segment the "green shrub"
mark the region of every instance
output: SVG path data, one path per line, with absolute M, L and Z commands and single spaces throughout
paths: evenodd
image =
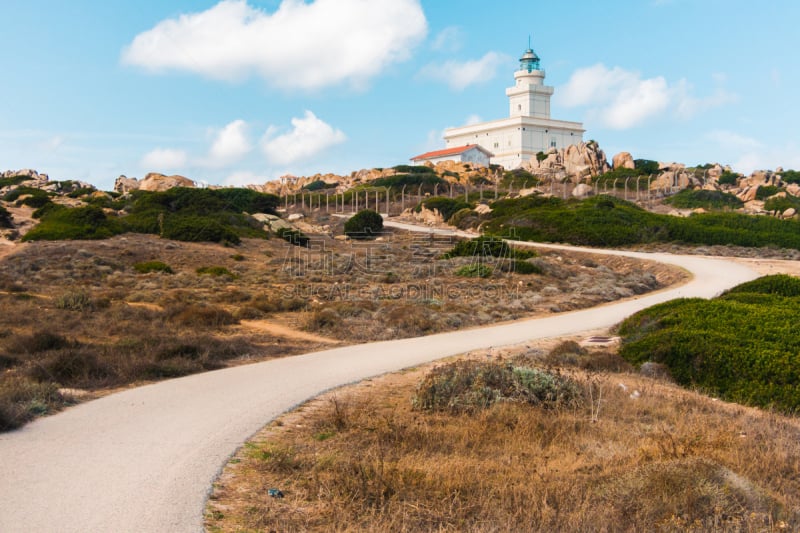
M 536 274 L 540 275 L 544 273 L 542 267 L 536 264 L 521 260 L 516 260 L 511 262 L 509 270 L 512 272 L 523 275 Z
M 643 174 L 657 174 L 659 171 L 659 163 L 656 161 L 644 159 L 634 159 L 634 165 L 635 169 Z
M 525 259 L 536 256 L 535 252 L 531 250 L 524 250 L 512 248 L 507 241 L 499 237 L 493 236 L 482 236 L 473 239 L 461 240 L 449 251 L 442 256 L 445 259 L 456 257 L 478 257 L 489 258 L 487 257 L 502 258 Z
M 718 191 L 706 190 L 695 190 L 685 189 L 664 201 L 666 203 L 675 207 L 691 209 L 697 208 L 714 209 L 736 209 L 743 206 L 743 202 L 733 194 Z
M 117 218 L 109 218 L 102 209 L 94 206 L 73 208 L 50 208 L 41 217 L 41 222 L 23 237 L 22 241 L 49 240 L 102 239 L 110 237 L 124 232 L 124 228 Z
M 13 218 L 10 212 L 4 207 L 0 205 L 0 228 L 13 228 Z
M 625 320 L 618 329 L 624 341 L 619 354 L 635 365 L 650 361 L 666 365 L 676 382 L 687 387 L 695 387 L 726 400 L 793 413 L 800 412 L 800 358 L 800 338 L 796 334 L 796 315 L 800 302 L 800 280 L 786 276 L 769 276 L 736 287 L 724 295 L 711 300 L 695 299 L 677 300 L 646 309 Z
M 3 188 L 11 186 L 17 185 L 26 181 L 30 180 L 30 178 L 26 176 L 20 175 L 12 176 L 4 178 L 0 178 L 0 188 Z
M 800 221 L 727 212 L 696 214 L 686 218 L 651 213 L 629 202 L 601 195 L 583 201 L 536 198 L 526 198 L 496 201 L 492 205 L 493 209 L 484 227 L 488 234 L 511 236 L 516 239 L 544 242 L 563 242 L 580 245 L 601 246 L 616 246 L 660 242 L 676 242 L 701 245 L 734 245 L 752 247 L 775 246 L 800 250 Z
M 357 213 L 345 222 L 344 229 L 344 233 L 351 238 L 358 239 L 365 239 L 372 238 L 380 234 L 383 229 L 383 219 L 380 214 L 372 210 L 364 209 Z
M 742 177 L 740 174 L 726 170 L 721 173 L 721 174 L 717 181 L 718 185 L 732 185 L 734 186 L 738 184 L 738 180 Z
M 41 189 L 33 187 L 21 186 L 6 193 L 2 199 L 7 202 L 13 202 L 18 200 L 22 196 L 42 197 L 49 198 L 50 194 Z
M 296 246 L 300 246 L 307 247 L 310 241 L 310 238 L 300 231 L 293 228 L 280 228 L 275 232 L 279 237 Z
M 503 401 L 520 402 L 550 408 L 579 405 L 583 399 L 581 389 L 576 382 L 559 374 L 527 367 L 516 367 L 504 362 L 488 362 L 463 360 L 440 366 L 429 372 L 420 384 L 412 401 L 413 407 L 419 410 L 448 412 L 452 414 L 473 413 Z
M 763 208 L 767 211 L 775 211 L 782 213 L 791 208 L 800 211 L 800 198 L 786 195 L 785 197 L 776 197 L 766 200 Z
M 752 293 L 781 296 L 786 297 L 800 297 L 800 278 L 784 274 L 763 276 L 752 281 L 741 284 L 725 292 L 724 295 L 747 293 Z
M 466 265 L 459 268 L 455 271 L 455 275 L 465 277 L 473 277 L 486 278 L 490 277 L 493 272 L 491 268 L 483 264 L 473 264 L 469 265 Z
M 195 270 L 198 275 L 209 275 L 217 277 L 222 276 L 227 276 L 234 279 L 238 277 L 237 275 L 229 271 L 226 267 L 220 266 L 208 266 L 204 267 L 200 267 Z
M 208 216 L 188 215 L 178 216 L 172 215 L 164 218 L 163 227 L 159 235 L 164 238 L 189 242 L 228 242 L 234 244 L 239 244 L 241 240 L 236 231 L 227 224 L 222 223 L 215 217 Z
M 547 157 L 547 153 L 546 155 L 543 151 L 539 151 L 538 153 L 537 151 L 536 158 L 538 162 L 540 162 L 544 161 Z
M 764 200 L 771 196 L 776 194 L 781 191 L 778 187 L 774 186 L 762 185 L 757 188 L 756 193 L 756 200 Z
M 329 188 L 335 188 L 337 184 L 329 184 L 322 180 L 316 180 L 303 187 L 306 191 L 312 192 Z
M 414 166 L 408 165 L 398 165 L 393 167 L 394 170 L 399 173 L 416 174 L 435 174 L 435 170 L 431 167 L 424 165 L 418 165 Z
M 785 170 L 780 174 L 782 179 L 786 183 L 800 183 L 800 171 L 789 169 L 791 170 Z
M 433 197 L 423 200 L 415 209 L 416 212 L 420 212 L 423 206 L 430 210 L 438 210 L 444 221 L 448 221 L 456 212 L 466 208 L 471 208 L 470 204 L 459 198 L 437 197 Z
M 153 272 L 158 272 L 170 274 L 174 273 L 173 269 L 167 264 L 161 261 L 154 260 L 152 261 L 140 262 L 133 265 L 134 269 L 139 273 L 143 274 Z
M 432 172 L 419 172 L 413 173 L 399 174 L 392 176 L 378 178 L 369 182 L 368 187 L 384 187 L 399 190 L 406 186 L 406 194 L 417 194 L 422 186 L 422 192 L 432 193 L 437 185 L 442 188 L 447 186 L 447 182 Z

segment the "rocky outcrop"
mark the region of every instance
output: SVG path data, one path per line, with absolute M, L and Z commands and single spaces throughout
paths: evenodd
M 49 176 L 44 173 L 40 173 L 33 169 L 21 169 L 19 170 L 8 170 L 0 173 L 0 178 L 8 178 L 21 176 L 32 180 L 45 182 L 49 181 Z
M 635 167 L 634 161 L 632 155 L 628 152 L 621 152 L 613 156 L 612 163 L 613 169 L 627 168 L 628 169 L 634 169 Z
M 148 173 L 141 181 L 134 178 L 128 178 L 123 175 L 119 176 L 115 181 L 114 190 L 124 194 L 134 190 L 155 191 L 163 191 L 178 187 L 196 187 L 195 182 L 185 177 L 178 175 L 167 176 L 159 173 Z
M 572 145 L 562 149 L 552 148 L 541 157 L 534 158 L 522 164 L 522 168 L 534 174 L 540 175 L 545 174 L 562 180 L 572 176 L 578 180 L 599 175 L 610 170 L 605 154 L 595 142 Z
M 593 187 L 587 184 L 582 183 L 575 186 L 571 193 L 572 196 L 579 199 L 584 199 L 594 194 L 594 190 Z

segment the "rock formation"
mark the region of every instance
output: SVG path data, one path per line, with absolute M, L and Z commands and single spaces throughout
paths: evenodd
M 613 157 L 612 161 L 612 165 L 613 169 L 618 169 L 623 168 L 634 169 L 635 167 L 634 161 L 632 155 L 628 152 L 620 152 Z
M 560 179 L 564 179 L 568 177 L 574 177 L 578 180 L 599 175 L 610 170 L 605 154 L 599 147 L 597 143 L 591 141 L 587 143 L 581 143 L 577 145 L 571 145 L 562 149 L 551 148 L 543 157 L 537 157 L 523 163 L 522 168 L 534 174 L 547 174 Z
M 155 191 L 163 191 L 177 187 L 196 187 L 195 182 L 185 177 L 178 175 L 165 176 L 159 173 L 148 173 L 141 181 L 134 178 L 128 178 L 123 175 L 119 176 L 115 181 L 114 190 L 123 194 L 134 190 Z

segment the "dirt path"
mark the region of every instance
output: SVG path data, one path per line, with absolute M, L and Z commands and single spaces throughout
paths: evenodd
M 752 269 L 761 275 L 786 274 L 800 277 L 800 261 L 750 258 L 730 258 L 731 260 L 744 265 Z
M 243 327 L 269 333 L 277 336 L 304 341 L 314 342 L 324 344 L 341 344 L 339 340 L 310 333 L 298 330 L 276 322 L 267 320 L 241 320 L 241 326 Z

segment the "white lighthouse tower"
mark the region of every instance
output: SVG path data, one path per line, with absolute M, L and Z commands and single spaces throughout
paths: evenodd
M 540 65 L 540 59 L 531 47 L 527 47 L 519 61 L 519 68 L 514 74 L 515 85 L 505 90 L 509 101 L 509 118 L 480 123 L 446 130 L 444 136 L 447 148 L 453 148 L 469 145 L 479 145 L 493 154 L 492 163 L 501 165 L 508 169 L 517 167 L 540 152 L 546 152 L 551 148 L 559 149 L 582 142 L 584 130 L 581 123 L 550 119 L 550 99 L 554 92 L 553 87 L 544 84 L 545 72 Z

